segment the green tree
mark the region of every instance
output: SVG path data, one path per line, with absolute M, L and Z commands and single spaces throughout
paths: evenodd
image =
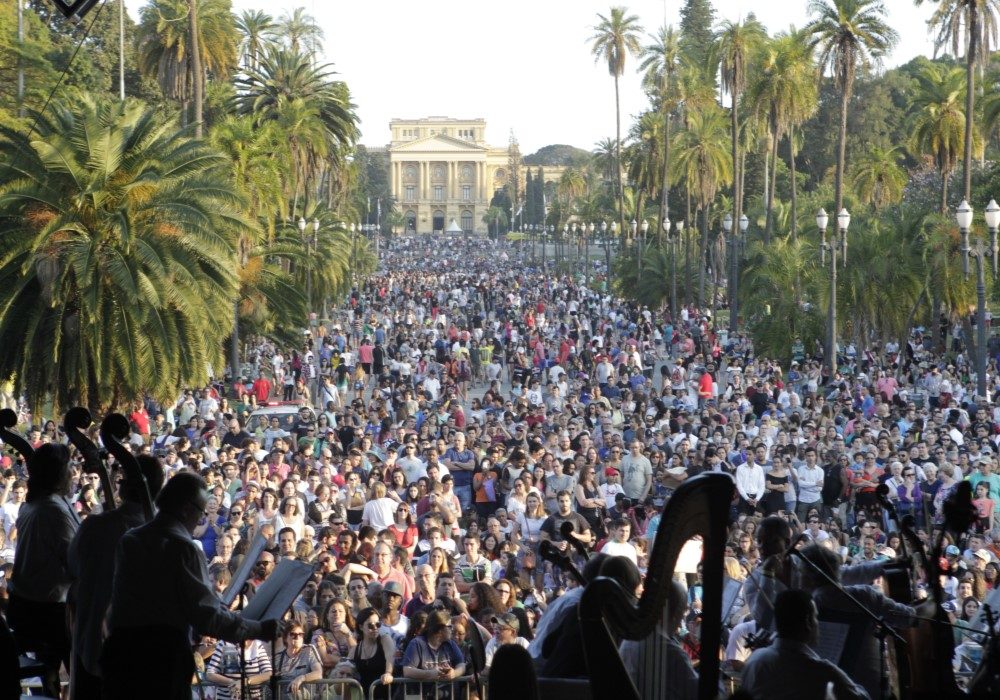
M 710 0 L 686 0 L 680 10 L 680 33 L 683 52 L 697 65 L 704 65 L 708 63 L 709 56 L 714 38 L 713 28 L 715 24 L 715 10 Z
M 908 177 L 906 170 L 900 163 L 901 147 L 883 148 L 875 146 L 866 151 L 854 164 L 851 179 L 855 193 L 859 200 L 876 211 L 881 210 L 888 206 L 897 204 L 902 200 Z
M 187 105 L 194 100 L 196 113 L 202 107 L 196 98 L 203 90 L 206 72 L 221 79 L 228 79 L 237 64 L 238 33 L 232 13 L 230 0 L 197 0 L 197 13 L 192 12 L 192 0 L 151 0 L 141 9 L 137 40 L 138 65 L 141 74 L 155 80 L 165 96 L 181 103 L 183 119 L 187 118 Z M 201 123 L 200 115 L 196 114 L 192 118 L 197 125 Z M 197 32 L 192 35 L 192 20 L 196 20 Z M 197 56 L 192 49 L 196 44 L 198 48 Z
M 996 46 L 998 35 L 998 16 L 1000 12 L 1000 0 L 940 0 L 929 23 L 930 27 L 938 32 L 935 42 L 937 48 L 950 44 L 954 55 L 959 56 L 961 47 L 965 46 L 966 74 L 965 119 L 963 157 L 963 198 L 967 200 L 971 197 L 971 169 L 973 146 L 975 107 L 975 67 L 984 68 L 988 62 L 991 49 Z M 915 0 L 915 5 L 921 5 L 924 0 Z
M 482 222 L 486 224 L 489 232 L 495 239 L 499 239 L 502 228 L 508 226 L 508 219 L 507 210 L 503 207 L 494 205 L 489 207 L 482 217 Z
M 672 148 L 673 156 L 671 160 L 672 182 L 683 181 L 687 189 L 695 198 L 702 213 L 702 235 L 698 303 L 703 308 L 706 259 L 708 252 L 708 218 L 709 208 L 720 187 L 729 184 L 732 178 L 732 166 L 731 153 L 728 148 L 728 130 L 725 116 L 719 107 L 713 104 L 701 110 L 689 112 L 687 128 L 676 135 Z
M 640 52 L 639 34 L 642 30 L 638 16 L 628 14 L 627 8 L 620 6 L 611 8 L 607 17 L 598 13 L 599 23 L 593 27 L 594 33 L 590 39 L 592 43 L 591 51 L 597 62 L 604 61 L 614 81 L 616 114 L 615 167 L 615 180 L 617 184 L 618 210 L 621 229 L 624 236 L 625 226 L 623 195 L 621 148 L 621 125 L 619 91 L 619 79 L 624 73 L 627 55 L 637 56 Z
M 898 40 L 898 35 L 885 21 L 886 11 L 881 0 L 810 0 L 809 11 L 815 17 L 805 29 L 813 36 L 813 44 L 819 51 L 819 65 L 832 74 L 834 84 L 840 95 L 840 119 L 837 148 L 837 162 L 835 178 L 835 212 L 839 212 L 843 206 L 843 189 L 848 109 L 856 75 L 859 65 L 877 64 L 887 55 Z
M 719 29 L 715 47 L 720 65 L 721 87 L 731 97 L 730 122 L 730 133 L 733 170 L 733 210 L 732 214 L 734 222 L 738 222 L 742 213 L 742 200 L 740 170 L 741 159 L 739 129 L 739 105 L 747 85 L 747 75 L 749 64 L 767 36 L 765 29 L 757 20 L 751 17 L 743 21 L 724 21 Z
M 235 21 L 241 36 L 239 47 L 244 69 L 255 69 L 264 45 L 275 38 L 278 25 L 270 15 L 260 10 L 244 10 Z
M 960 68 L 925 62 L 917 76 L 917 88 L 913 96 L 911 132 L 912 149 L 918 153 L 925 153 L 932 156 L 941 179 L 939 212 L 944 215 L 948 209 L 947 200 L 949 178 L 957 162 L 958 153 L 964 138 L 967 121 L 963 112 L 962 105 L 966 84 Z
M 290 12 L 284 12 L 278 23 L 278 35 L 282 37 L 291 52 L 314 54 L 321 50 L 324 36 L 322 29 L 311 15 L 307 14 L 304 8 L 299 7 Z
M 654 103 L 658 108 L 663 118 L 662 139 L 663 143 L 660 174 L 661 199 L 657 227 L 662 234 L 662 222 L 669 218 L 669 206 L 670 130 L 672 113 L 678 105 L 678 78 L 681 56 L 678 35 L 672 27 L 662 26 L 649 44 L 643 47 L 640 70 L 644 71 L 643 84 L 648 94 L 652 95 Z
M 46 115 L 37 115 L 36 133 L 29 139 L 24 131 L 0 127 L 0 154 L 15 176 L 0 186 L 0 337 L 7 351 L 0 358 L 0 375 L 8 377 L 39 406 L 50 398 L 58 408 L 82 401 L 94 409 L 117 405 L 147 393 L 168 401 L 183 387 L 205 383 L 209 366 L 222 369 L 221 342 L 231 330 L 231 304 L 236 292 L 234 239 L 248 225 L 240 213 L 243 203 L 230 182 L 225 158 L 135 101 L 108 104 L 80 95 L 70 103 L 57 103 Z

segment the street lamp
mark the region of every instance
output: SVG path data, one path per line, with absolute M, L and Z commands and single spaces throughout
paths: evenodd
M 606 265 L 605 276 L 610 277 L 610 243 L 607 234 L 608 226 L 606 221 L 602 221 L 600 225 L 602 240 L 605 249 Z
M 989 248 L 981 237 L 977 237 L 974 245 L 970 247 L 968 238 L 973 216 L 973 209 L 964 199 L 956 212 L 956 219 L 962 235 L 961 249 L 964 275 L 969 276 L 968 259 L 970 255 L 975 258 L 977 265 L 977 310 L 976 314 L 977 334 L 977 350 L 976 357 L 977 395 L 984 401 L 989 401 L 987 390 L 987 371 L 985 273 L 985 257 L 992 257 L 994 275 L 997 269 L 997 230 L 1000 225 L 1000 207 L 992 198 L 985 211 L 985 220 L 991 236 Z
M 638 279 L 641 280 L 642 276 L 642 256 L 649 227 L 649 223 L 647 219 L 643 219 L 640 229 L 641 231 L 641 240 L 640 238 L 637 257 L 638 273 Z
M 736 243 L 734 252 L 732 292 L 733 296 L 731 303 L 731 324 L 733 333 L 738 332 L 739 310 L 739 287 L 740 263 L 742 256 L 742 252 L 750 222 L 745 213 L 740 216 L 739 223 L 739 234 L 736 238 Z
M 595 232 L 596 227 L 594 223 L 590 222 L 586 227 L 585 240 L 585 285 L 589 287 L 589 279 L 591 267 L 591 263 L 589 255 L 589 243 Z
M 736 329 L 735 294 L 735 263 L 737 243 L 735 234 L 733 230 L 733 217 L 731 213 L 727 212 L 724 217 L 722 223 L 724 234 L 728 242 L 730 251 L 729 270 L 727 273 L 730 316 L 729 321 L 729 332 L 735 335 Z
M 826 227 L 829 222 L 829 216 L 822 207 L 816 214 L 816 222 L 821 234 L 821 250 L 824 254 L 829 248 L 831 265 L 830 272 L 830 296 L 828 313 L 827 346 L 826 352 L 830 379 L 832 381 L 837 371 L 836 340 L 836 307 L 838 242 L 842 246 L 844 261 L 841 265 L 846 264 L 847 240 L 847 234 L 851 218 L 846 208 L 842 208 L 837 216 L 837 231 L 828 245 L 826 241 Z M 823 260 L 825 265 L 825 254 Z
M 671 320 L 674 321 L 677 317 L 677 306 L 676 301 L 677 297 L 676 278 L 676 239 L 671 233 L 671 221 L 665 217 L 662 222 L 662 232 L 666 235 L 668 245 L 670 249 L 671 267 Z M 670 347 L 670 339 L 665 338 L 664 341 L 668 348 Z
M 306 265 L 307 279 L 307 320 L 312 308 L 311 277 L 312 260 L 311 249 L 304 237 L 307 224 L 305 218 L 300 216 L 298 220 L 297 225 L 307 249 L 307 261 Z

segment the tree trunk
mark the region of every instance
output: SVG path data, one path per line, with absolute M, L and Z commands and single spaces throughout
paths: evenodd
M 771 145 L 771 152 L 769 157 L 771 172 L 765 172 L 765 178 L 770 179 L 770 185 L 767 189 L 765 233 L 764 239 L 765 245 L 769 245 L 774 228 L 774 216 L 773 212 L 776 184 L 776 176 L 778 156 L 778 147 L 779 135 L 776 127 L 772 132 Z
M 204 74 L 201 60 L 199 42 L 199 31 L 197 10 L 198 0 L 189 0 L 190 38 L 190 56 L 193 88 L 195 134 L 196 138 L 201 138 L 203 134 L 203 126 Z
M 797 240 L 797 194 L 796 171 L 796 154 L 794 140 L 794 127 L 790 126 L 788 131 L 789 151 L 790 178 L 791 194 L 791 215 L 790 228 L 792 241 Z
M 684 242 L 685 256 L 684 279 L 684 304 L 689 306 L 691 298 L 690 279 L 691 281 L 690 260 L 690 242 L 692 223 L 691 196 L 686 187 L 686 193 L 685 229 L 686 231 Z
M 231 375 L 233 380 L 240 377 L 239 349 L 240 345 L 239 336 L 239 299 L 234 304 L 234 324 L 231 337 L 230 354 Z
M 835 179 L 835 208 L 832 216 L 836 225 L 836 218 L 843 207 L 843 181 L 846 152 L 846 137 L 849 97 L 853 80 L 847 78 L 844 82 L 841 98 L 840 122 L 838 138 L 838 152 Z
M 947 199 L 949 179 L 949 174 L 945 171 L 941 170 L 940 202 L 939 207 L 939 211 L 942 215 L 946 215 L 948 210 Z
M 701 226 L 702 230 L 701 239 L 701 244 L 699 252 L 699 275 L 698 304 L 699 313 L 704 307 L 704 296 L 707 264 L 709 259 L 708 252 L 709 215 L 710 205 L 707 204 L 702 206 L 701 212 L 702 214 Z
M 978 39 L 979 19 L 976 4 L 969 1 L 966 5 L 968 16 L 967 28 L 968 34 L 968 41 L 966 63 L 966 74 L 967 82 L 963 166 L 963 197 L 967 202 L 971 197 L 972 138 L 973 138 L 975 87 L 975 66 L 978 49 Z
M 731 110 L 731 155 L 733 163 L 733 185 L 732 189 L 733 197 L 733 233 L 735 241 L 740 231 L 740 219 L 742 211 L 741 180 L 740 170 L 742 165 L 740 159 L 738 117 L 738 95 L 734 90 L 731 96 L 732 101 Z M 736 308 L 736 285 L 735 264 L 730 264 L 726 269 L 732 271 L 727 275 L 728 289 L 728 301 L 731 315 L 735 318 Z M 730 328 L 737 329 L 737 321 L 731 321 Z M 733 258 L 737 257 L 734 249 Z
M 615 174 L 617 185 L 618 208 L 620 232 L 623 242 L 627 236 L 625 226 L 623 192 L 622 168 L 621 161 L 620 118 L 619 85 L 618 75 L 616 73 L 614 77 L 615 93 L 616 119 L 616 140 L 615 145 L 616 153 L 615 162 L 616 170 Z
M 660 244 L 662 244 L 662 234 L 665 233 L 669 236 L 669 232 L 665 232 L 663 228 L 665 220 L 669 219 L 669 152 L 670 130 L 670 122 L 671 116 L 669 110 L 665 110 L 664 139 L 662 182 L 660 214 L 659 229 L 661 232 Z

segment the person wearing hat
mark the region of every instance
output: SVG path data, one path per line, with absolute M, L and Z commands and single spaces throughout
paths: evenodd
M 529 646 L 528 640 L 518 635 L 520 624 L 518 619 L 511 611 L 491 617 L 493 635 L 485 647 L 485 665 L 484 670 L 489 670 L 494 656 L 499 647 L 509 644 L 515 644 L 527 650 Z

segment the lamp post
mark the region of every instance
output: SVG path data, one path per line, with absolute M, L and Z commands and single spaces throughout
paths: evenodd
M 987 379 L 987 357 L 986 322 L 985 257 L 992 257 L 992 268 L 995 275 L 997 270 L 997 231 L 1000 226 L 1000 208 L 995 201 L 991 199 L 984 216 L 990 235 L 989 248 L 982 237 L 977 237 L 973 245 L 969 246 L 969 234 L 973 217 L 973 209 L 964 199 L 956 212 L 956 218 L 961 234 L 961 250 L 964 272 L 967 278 L 969 274 L 968 260 L 970 255 L 975 258 L 977 269 L 977 282 L 976 286 L 977 300 L 976 320 L 977 328 L 977 349 L 976 358 L 977 394 L 980 399 L 988 402 Z
M 600 225 L 602 240 L 605 249 L 606 265 L 606 277 L 610 277 L 610 248 L 607 233 L 608 226 L 606 221 L 602 221 Z
M 307 281 L 306 279 L 307 287 L 306 291 L 307 303 L 307 320 L 312 308 L 312 266 L 313 262 L 311 252 L 311 247 L 304 238 L 307 222 L 303 216 L 298 219 L 297 225 L 307 249 L 307 261 L 306 265 Z
M 685 226 L 685 220 L 681 219 L 675 223 L 674 227 L 676 232 L 676 243 L 678 251 L 682 242 L 683 234 Z M 689 249 L 685 241 L 684 245 L 685 263 L 684 269 L 685 287 L 685 301 L 687 300 L 688 286 L 687 276 L 689 267 Z
M 638 269 L 637 274 L 640 281 L 642 278 L 642 258 L 646 242 L 646 238 L 649 228 L 649 223 L 647 219 L 643 219 L 640 227 L 641 237 L 639 240 L 639 245 L 637 253 L 637 265 Z
M 730 313 L 729 324 L 729 332 L 735 335 L 736 327 L 735 320 L 734 297 L 734 263 L 736 255 L 736 237 L 733 227 L 733 218 L 731 213 L 727 212 L 724 217 L 722 223 L 725 237 L 728 244 L 730 253 L 729 262 L 729 269 L 727 273 L 727 282 Z
M 743 246 L 746 239 L 746 235 L 749 225 L 749 219 L 745 213 L 740 215 L 739 224 L 739 233 L 735 241 L 733 261 L 732 296 L 731 305 L 731 330 L 734 334 L 738 332 L 739 312 L 739 286 L 740 262 L 742 255 Z
M 670 251 L 671 263 L 671 319 L 674 323 L 677 317 L 676 292 L 676 250 L 675 239 L 671 232 L 671 223 L 669 218 L 663 218 L 661 232 L 666 235 Z M 665 343 L 669 349 L 670 339 L 664 339 Z
M 569 241 L 569 224 L 564 222 L 562 241 L 561 239 L 562 253 L 561 258 L 564 263 L 569 256 L 566 253 L 567 245 Z
M 352 288 L 354 285 L 355 272 L 357 265 L 357 254 L 356 231 L 355 223 L 351 223 L 349 228 L 351 236 L 352 247 L 351 258 L 352 263 L 351 266 L 351 270 Z
M 312 228 L 313 234 L 311 243 L 313 256 L 315 256 L 318 244 L 318 234 L 320 227 L 320 221 L 315 215 L 312 224 Z M 326 313 L 326 298 L 324 294 L 323 303 L 323 316 L 325 319 Z M 312 300 L 311 288 L 308 292 L 310 303 Z M 310 305 L 310 313 L 312 312 L 312 308 Z M 311 271 L 311 264 L 310 266 L 310 273 Z M 310 281 L 311 279 L 311 273 L 310 275 Z
M 826 350 L 829 375 L 831 382 L 837 371 L 836 339 L 836 307 L 837 265 L 838 243 L 842 246 L 844 258 L 842 264 L 846 264 L 847 234 L 850 222 L 850 213 L 843 207 L 837 215 L 837 232 L 828 244 L 826 240 L 826 230 L 829 220 L 827 213 L 821 208 L 816 215 L 816 222 L 821 234 L 821 243 L 822 257 L 825 263 L 825 253 L 829 248 L 830 256 L 830 296 L 828 313 L 827 346 Z
M 596 227 L 594 223 L 592 222 L 586 225 L 585 242 L 585 265 L 584 269 L 585 273 L 585 285 L 589 287 L 589 282 L 591 267 L 591 262 L 589 254 L 589 244 L 591 239 L 594 235 Z

